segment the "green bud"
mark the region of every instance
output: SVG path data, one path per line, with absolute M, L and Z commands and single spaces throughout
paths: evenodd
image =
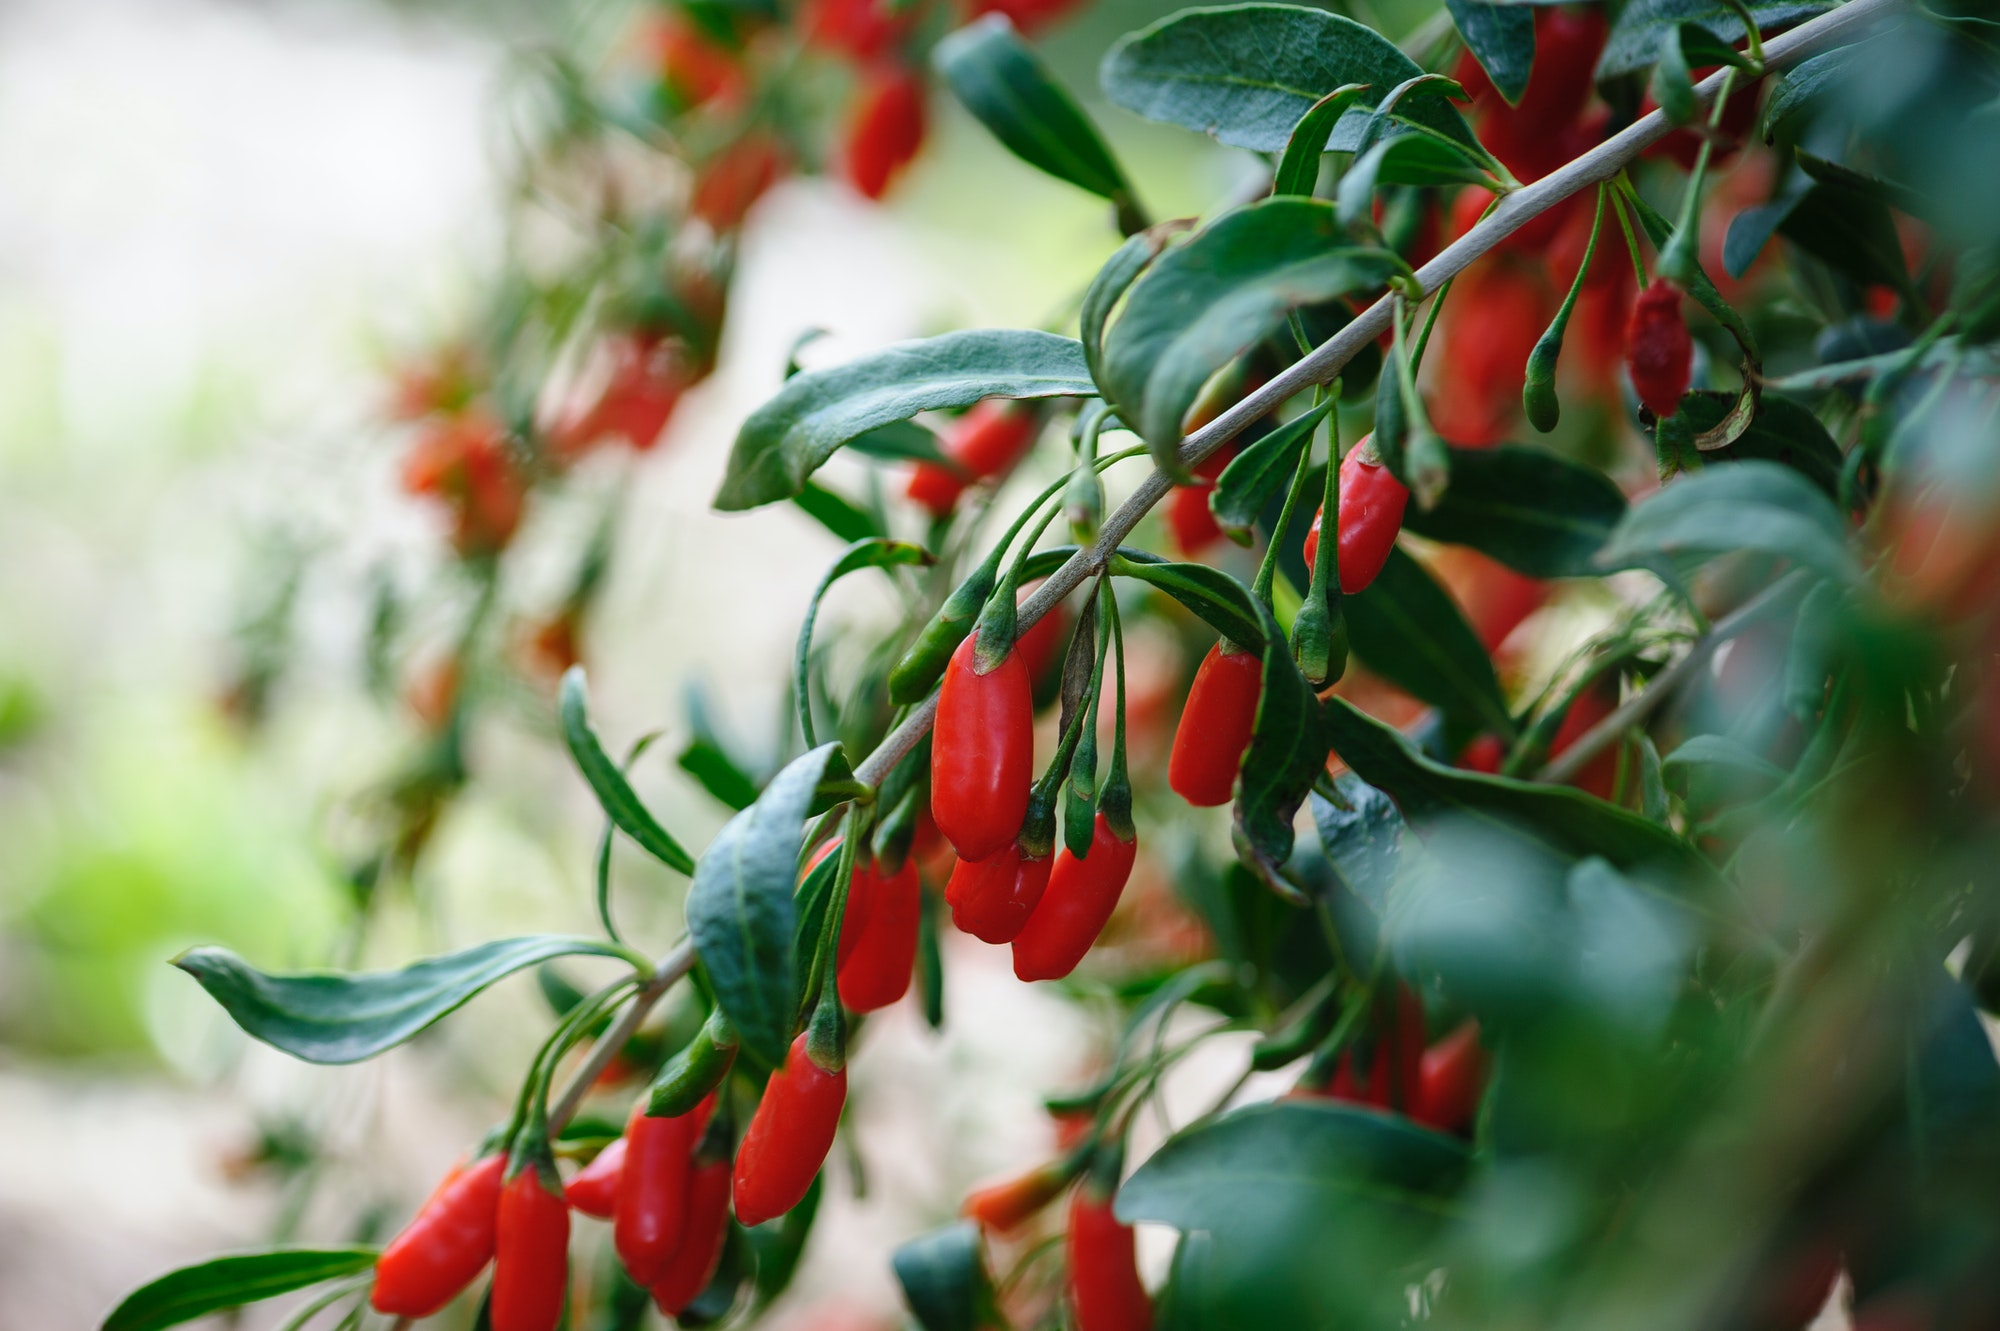
M 1086 547 L 1095 541 L 1103 514 L 1105 499 L 1102 482 L 1094 468 L 1087 468 L 1077 472 L 1067 485 L 1064 498 L 1065 511 L 1075 543 Z
M 649 1088 L 646 1114 L 651 1117 L 678 1117 L 692 1111 L 729 1071 L 735 1057 L 737 1041 L 733 1028 L 718 1006 L 690 1043 L 665 1065 Z
M 936 684 L 954 651 L 971 631 L 998 578 L 998 549 L 994 555 L 980 565 L 953 591 L 891 671 L 887 680 L 892 701 L 905 705 L 921 701 Z
M 1522 398 L 1524 412 L 1532 426 L 1541 433 L 1549 433 L 1555 429 L 1560 419 L 1560 404 L 1554 382 L 1557 363 L 1563 340 L 1563 322 L 1559 316 L 1537 342 L 1528 360 Z

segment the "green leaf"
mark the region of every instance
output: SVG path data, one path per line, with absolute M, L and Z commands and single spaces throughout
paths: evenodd
M 1595 576 L 1593 559 L 1627 509 L 1621 490 L 1602 473 L 1542 449 L 1505 445 L 1493 449 L 1451 449 L 1452 483 L 1436 506 L 1427 512 L 1411 506 L 1405 517 L 1405 529 L 1428 539 L 1467 546 L 1533 578 Z
M 685 714 L 691 737 L 676 759 L 678 765 L 691 776 L 712 796 L 733 810 L 741 811 L 755 801 L 760 787 L 750 765 L 738 758 L 711 718 L 708 696 L 698 681 L 690 681 L 685 691 Z
M 1813 56 L 1786 71 L 1765 106 L 1763 134 L 1767 143 L 1773 142 L 1779 130 L 1796 115 L 1815 109 L 1822 98 L 1833 98 L 1845 92 L 1850 75 L 1865 71 L 1869 57 L 1866 42 L 1831 49 Z
M 1273 195 L 1312 195 L 1316 186 L 1321 162 L 1336 123 L 1367 89 L 1363 85 L 1349 84 L 1326 94 L 1299 119 L 1286 144 L 1282 158 L 1274 175 Z
M 1195 1262 L 1176 1261 L 1168 1325 L 1222 1327 L 1394 1325 L 1406 1280 L 1394 1277 L 1424 1250 L 1456 1209 L 1456 1199 L 1470 1177 L 1469 1146 L 1390 1115 L 1327 1102 L 1298 1100 L 1252 1106 L 1176 1135 L 1151 1156 L 1120 1189 L 1115 1209 L 1122 1220 L 1165 1223 L 1184 1232 L 1183 1255 L 1199 1254 Z
M 1463 40 L 1497 89 L 1509 104 L 1518 103 L 1527 86 L 1536 50 L 1533 9 L 1519 4 L 1481 3 L 1477 0 L 1447 0 L 1447 6 Z
M 792 498 L 793 503 L 838 539 L 850 542 L 884 534 L 875 516 L 834 491 L 808 479 L 800 493 Z
M 1803 475 L 1831 499 L 1836 498 L 1843 457 L 1839 447 L 1812 411 L 1797 401 L 1767 390 L 1760 397 L 1757 413 L 1743 433 L 1729 445 L 1703 454 L 1708 462 L 1760 460 L 1778 463 Z M 1680 413 L 1697 433 L 1714 428 L 1734 406 L 1734 393 L 1703 391 L 1684 395 Z
M 1037 330 L 968 330 L 900 343 L 843 365 L 799 374 L 747 419 L 739 431 L 715 503 L 723 511 L 740 511 L 799 495 L 809 476 L 841 447 L 858 436 L 926 410 L 969 406 L 987 397 L 1024 398 L 1095 395 L 1079 343 Z
M 1598 83 L 1644 69 L 1658 60 L 1663 46 L 1682 23 L 1697 23 L 1724 42 L 1736 43 L 1747 35 L 1745 25 L 1736 8 L 1725 0 L 1634 0 L 1619 13 L 1594 73 Z M 1834 8 L 1828 0 L 1764 0 L 1746 5 L 1762 33 L 1797 22 Z
M 1181 422 L 1205 382 L 1218 370 L 1282 326 L 1291 311 L 1358 291 L 1377 289 L 1408 268 L 1392 252 L 1342 246 L 1332 207 L 1323 201 L 1283 195 L 1226 213 L 1180 246 L 1164 253 L 1132 286 L 1122 312 L 1106 334 L 1100 371 L 1104 388 L 1126 422 L 1136 426 L 1158 462 L 1172 473 L 1180 471 L 1175 449 L 1181 437 Z
M 1705 469 L 1662 488 L 1628 511 L 1597 558 L 1602 569 L 1647 568 L 1666 574 L 1683 561 L 1697 562 L 1743 550 L 1754 550 L 1789 559 L 1840 583 L 1853 582 L 1860 574 L 1845 541 L 1845 526 L 1831 501 L 1800 474 L 1778 464 L 1755 460 Z
M 1184 9 L 1118 41 L 1105 56 L 1099 82 L 1112 102 L 1145 118 L 1209 134 L 1225 144 L 1267 153 L 1281 153 L 1298 122 L 1328 93 L 1350 83 L 1375 89 L 1374 99 L 1362 98 L 1339 119 L 1328 141 L 1328 151 L 1355 151 L 1371 108 L 1390 89 L 1425 72 L 1392 44 L 1360 22 L 1321 10 L 1275 3 Z M 1398 110 L 1400 118 L 1471 146 L 1476 142 L 1458 112 L 1439 95 L 1424 95 Z
M 280 1248 L 223 1256 L 171 1272 L 132 1292 L 105 1320 L 100 1331 L 155 1331 L 368 1269 L 379 1255 L 376 1248 L 345 1247 L 324 1249 Z
M 1170 562 L 1144 552 L 1121 548 L 1113 569 L 1114 574 L 1136 578 L 1168 594 L 1215 629 L 1225 640 L 1244 648 L 1261 651 L 1265 643 L 1265 631 L 1256 613 L 1244 605 L 1247 593 L 1235 579 L 1223 571 L 1203 564 Z
M 1345 948 L 1350 945 L 1350 963 L 1365 968 L 1378 950 L 1389 894 L 1397 876 L 1406 824 L 1391 798 L 1350 772 L 1334 784 L 1348 807 L 1342 808 L 1315 791 L 1308 802 L 1322 850 L 1341 890 L 1326 903 Z
M 838 743 L 827 743 L 793 761 L 776 775 L 753 806 L 732 818 L 715 837 L 696 868 L 687 903 L 688 926 L 695 948 L 721 1007 L 736 1028 L 743 1048 L 771 1067 L 784 1063 L 799 1003 L 793 966 L 794 908 L 793 893 L 806 818 L 822 794 L 821 785 L 847 769 Z
M 847 447 L 853 451 L 875 459 L 887 461 L 926 461 L 948 466 L 955 465 L 942 451 L 934 433 L 910 420 L 898 420 L 858 435 L 848 442 Z
M 905 1302 L 923 1331 L 975 1331 L 992 1324 L 993 1290 L 984 1264 L 979 1226 L 965 1220 L 905 1242 L 892 1253 L 891 1264 L 903 1292 Z
M 1848 178 L 1818 179 L 1794 201 L 1777 224 L 1778 232 L 1831 267 L 1863 283 L 1880 283 L 1902 290 L 1909 286 L 1909 277 L 1894 221 L 1883 193 L 1848 173 Z
M 1669 32 L 1659 45 L 1657 62 L 1650 81 L 1650 91 L 1668 120 L 1675 125 L 1687 126 L 1697 118 L 1701 109 L 1695 95 L 1694 80 L 1685 51 L 1684 37 L 1690 32 L 1704 32 L 1697 25 L 1681 24 Z
M 808 667 L 813 633 L 821 601 L 835 583 L 851 573 L 867 569 L 932 564 L 936 559 L 922 545 L 880 537 L 871 537 L 854 543 L 839 556 L 823 577 L 810 598 L 796 642 L 794 666 L 794 689 L 801 733 L 808 748 L 815 744 L 811 714 Z
M 262 973 L 225 948 L 200 946 L 184 953 L 172 963 L 193 976 L 247 1034 L 306 1062 L 343 1065 L 364 1060 L 405 1041 L 497 981 L 520 970 L 563 955 L 591 955 L 630 959 L 612 943 L 580 937 L 537 935 L 491 941 L 449 955 L 427 959 L 396 971 L 365 973 L 312 972 L 286 975 Z
M 1338 214 L 1341 226 L 1350 232 L 1374 230 L 1371 211 L 1374 193 L 1379 186 L 1400 185 L 1430 186 L 1472 184 L 1491 187 L 1492 178 L 1472 153 L 1452 141 L 1420 133 L 1407 133 L 1370 146 L 1342 175 L 1337 193 Z
M 1087 289 L 1080 309 L 1080 332 L 1088 370 L 1094 383 L 1103 385 L 1102 353 L 1104 329 L 1113 311 L 1129 287 L 1166 247 L 1173 237 L 1193 225 L 1192 219 L 1177 219 L 1158 224 L 1129 238 L 1103 265 Z
M 1127 208 L 1133 207 L 1132 190 L 1119 165 L 1087 117 L 1001 14 L 990 14 L 945 37 L 934 49 L 933 61 L 956 97 L 1004 146 L 1029 165 Z
M 1308 447 L 1314 430 L 1334 405 L 1331 398 L 1249 444 L 1221 472 L 1208 498 L 1210 509 L 1224 530 L 1245 543 L 1270 500 L 1287 484 L 1296 469 L 1300 455 Z
M 1750 749 L 1740 741 L 1721 734 L 1702 734 L 1693 736 L 1663 758 L 1662 765 L 1664 770 L 1697 766 L 1719 767 L 1774 784 L 1783 780 L 1786 774 L 1784 770 Z
M 562 677 L 559 696 L 559 714 L 565 740 L 571 754 L 607 816 L 634 841 L 662 863 L 682 874 L 694 872 L 694 858 L 658 823 L 642 803 L 617 765 L 609 757 L 589 722 L 585 674 L 582 666 L 572 666 Z
M 1421 700 L 1433 704 L 1468 730 L 1511 736 L 1515 729 L 1490 658 L 1451 597 L 1415 559 L 1396 547 L 1376 580 L 1359 594 L 1342 598 L 1354 652 L 1369 669 Z
M 1569 856 L 1599 855 L 1622 869 L 1657 863 L 1703 872 L 1697 853 L 1672 833 L 1635 814 L 1574 789 L 1467 772 L 1444 766 L 1420 755 L 1400 733 L 1335 696 L 1326 700 L 1325 721 L 1335 751 L 1361 778 L 1393 798 L 1407 820 L 1419 825 L 1455 814 L 1514 835 L 1524 835 Z

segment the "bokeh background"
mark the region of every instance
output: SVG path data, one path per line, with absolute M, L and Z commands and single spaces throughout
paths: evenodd
M 391 369 L 464 319 L 498 261 L 511 128 L 539 53 L 558 47 L 609 60 L 633 14 L 627 4 L 376 4 L 363 0 L 12 0 L 0 10 L 0 1328 L 92 1327 L 126 1290 L 165 1269 L 235 1245 L 349 1237 L 357 1214 L 386 1226 L 487 1123 L 547 1020 L 530 978 L 509 981 L 412 1046 L 364 1068 L 307 1069 L 247 1042 L 168 960 L 188 945 L 219 942 L 274 970 L 359 959 L 378 966 L 508 933 L 588 930 L 595 807 L 554 744 L 550 697 L 525 689 L 471 736 L 477 778 L 447 814 L 419 871 L 422 891 L 383 903 L 360 945 L 343 854 L 369 792 L 419 741 L 410 715 L 362 688 L 373 588 L 409 587 L 410 638 L 446 633 L 464 607 L 431 585 L 447 557 L 438 520 L 396 487 L 401 434 L 383 423 Z M 727 518 L 707 510 L 736 422 L 773 389 L 799 332 L 824 327 L 816 361 L 952 326 L 1040 324 L 1070 300 L 1116 242 L 1096 201 L 1018 166 L 953 107 L 940 105 L 927 151 L 882 207 L 831 181 L 791 180 L 763 201 L 747 229 L 719 370 L 688 397 L 659 449 L 592 459 L 510 553 L 531 588 L 542 565 L 551 594 L 608 504 L 621 506 L 620 540 L 587 643 L 598 724 L 621 746 L 645 729 L 684 727 L 683 690 L 699 682 L 746 747 L 774 743 L 798 615 L 837 542 L 791 509 Z M 872 1326 L 897 1319 L 886 1249 L 947 1216 L 969 1182 L 1049 1149 L 1039 1093 L 1087 1073 L 1097 1015 L 1013 984 L 1004 951 L 951 935 L 948 1032 L 930 1033 L 907 1003 L 876 1024 L 853 1118 L 869 1170 L 862 1199 L 848 1170 L 778 1324 Z M 1109 39 L 1160 11 L 1109 4 L 1052 33 L 1049 57 L 1088 102 L 1160 216 L 1199 211 L 1245 178 L 1247 160 L 1098 105 L 1091 69 Z M 662 951 L 677 931 L 679 882 L 620 852 L 619 903 L 643 945 Z M 662 757 L 633 777 L 665 822 L 698 848 L 726 812 Z M 230 712 L 230 689 L 257 663 L 282 664 L 263 724 L 252 733 Z M 874 591 L 858 579 L 837 596 L 832 621 L 868 623 Z M 1188 1085 L 1212 1083 L 1234 1047 L 1225 1039 L 1185 1070 Z M 242 1324 L 280 1321 L 283 1301 Z

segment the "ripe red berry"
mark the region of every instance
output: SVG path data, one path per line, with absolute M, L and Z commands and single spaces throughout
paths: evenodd
M 918 942 L 922 906 L 921 889 L 914 858 L 908 858 L 895 874 L 883 874 L 875 863 L 857 871 L 849 896 L 850 908 L 866 880 L 866 912 L 858 924 L 850 916 L 843 919 L 837 980 L 840 1001 L 851 1010 L 867 1013 L 900 1001 L 911 981 Z
M 925 92 L 921 79 L 901 66 L 890 65 L 871 70 L 862 87 L 846 141 L 846 168 L 849 181 L 867 198 L 880 200 L 895 176 L 918 154 L 926 132 Z
M 704 221 L 717 233 L 737 231 L 753 206 L 777 183 L 787 169 L 789 158 L 781 142 L 769 132 L 753 129 L 702 164 L 696 172 L 690 195 L 689 208 L 691 215 Z
M 489 1304 L 492 1331 L 555 1331 L 563 1315 L 568 1269 L 569 1209 L 561 1193 L 544 1180 L 541 1169 L 530 1162 L 505 1183 L 500 1196 L 496 1223 L 495 1269 Z
M 954 466 L 926 462 L 916 464 L 907 491 L 909 497 L 937 517 L 948 517 L 968 484 L 1006 475 L 1028 454 L 1037 437 L 1042 417 L 1030 404 L 1002 399 L 988 399 L 975 405 L 954 423 L 942 441 L 942 450 Z
M 1483 734 L 1469 741 L 1460 754 L 1456 765 L 1465 770 L 1495 775 L 1500 774 L 1506 755 L 1506 746 L 1498 737 L 1490 734 Z
M 615 1212 L 621 1176 L 627 1148 L 627 1138 L 621 1137 L 608 1144 L 586 1167 L 573 1177 L 565 1189 L 565 1198 L 573 1210 L 598 1219 L 611 1219 Z
M 845 1066 L 834 1072 L 821 1067 L 808 1056 L 804 1032 L 792 1042 L 784 1067 L 771 1076 L 739 1148 L 733 1174 L 733 1198 L 738 1221 L 749 1227 L 786 1213 L 802 1200 L 830 1151 L 845 1100 L 847 1081 Z
M 371 1303 L 376 1310 L 389 1315 L 423 1319 L 439 1311 L 475 1279 L 494 1255 L 498 1206 L 506 1157 L 503 1153 L 486 1156 L 469 1168 L 452 1172 L 425 1203 L 407 1227 L 388 1244 L 377 1261 Z
M 1609 34 L 1603 12 L 1595 7 L 1551 6 L 1536 10 L 1534 59 L 1528 84 L 1518 104 L 1510 106 L 1494 87 L 1474 57 L 1467 53 L 1454 73 L 1473 98 L 1480 140 L 1522 181 L 1534 181 L 1569 158 L 1555 139 L 1581 117 L 1592 90 L 1594 67 Z
M 1518 420 L 1528 358 L 1559 303 L 1539 274 L 1525 265 L 1496 261 L 1462 276 L 1448 303 L 1441 329 L 1437 375 L 1425 398 L 1432 425 L 1449 442 L 1466 447 L 1486 447 L 1504 440 Z
M 979 635 L 976 630 L 956 648 L 942 680 L 933 735 L 931 762 L 931 810 L 937 826 L 963 859 L 978 860 L 992 856 L 1013 841 L 1026 815 L 1032 774 L 1033 746 L 1031 681 L 1018 651 L 1011 649 L 999 665 L 982 676 L 973 664 Z
M 1103 812 L 1096 814 L 1089 853 L 1079 860 L 1065 848 L 1059 851 L 1044 896 L 1013 943 L 1013 967 L 1018 978 L 1027 981 L 1067 977 L 1093 945 L 1115 907 L 1136 859 L 1136 839 L 1122 840 L 1112 830 Z
M 627 1147 L 614 1216 L 614 1248 L 634 1283 L 649 1286 L 660 1278 L 682 1239 L 691 1154 L 713 1104 L 707 1100 L 695 1112 L 677 1117 L 649 1117 L 645 1112 L 646 1103 L 643 1097 L 630 1114 L 624 1139 Z
M 1681 310 L 1683 291 L 1677 283 L 1657 276 L 1637 297 L 1626 333 L 1626 366 L 1639 400 L 1657 417 L 1664 419 L 1675 415 L 1692 379 L 1692 340 Z
M 1478 1022 L 1469 1019 L 1424 1052 L 1412 1115 L 1417 1121 L 1446 1132 L 1461 1133 L 1468 1131 L 1475 1117 L 1485 1086 L 1488 1059 L 1480 1044 Z
M 1262 661 L 1257 653 L 1244 651 L 1224 652 L 1221 642 L 1210 649 L 1199 666 L 1177 728 L 1169 761 L 1169 786 L 1190 803 L 1202 808 L 1226 804 L 1231 798 L 1239 765 L 1251 739 L 1261 688 Z
M 974 1190 L 966 1196 L 959 1213 L 991 1232 L 1004 1234 L 1017 1228 L 1053 1200 L 1070 1181 L 1071 1171 L 1055 1162 Z
M 684 1238 L 659 1279 L 650 1287 L 654 1300 L 664 1314 L 676 1317 L 704 1291 L 716 1272 L 727 1237 L 732 1166 L 726 1157 L 710 1161 L 695 1160 L 687 1192 Z
M 1551 741 L 1550 757 L 1558 757 L 1616 708 L 1616 691 L 1607 681 L 1587 690 L 1573 702 Z M 1613 796 L 1616 781 L 1618 749 L 1614 744 L 1595 756 L 1569 783 L 1576 787 L 1607 801 Z
M 1338 568 L 1340 588 L 1345 595 L 1358 594 L 1373 582 L 1385 565 L 1399 533 L 1410 492 L 1365 446 L 1365 439 L 1343 461 L 1340 480 Z M 1323 512 L 1316 515 L 1305 539 L 1304 556 L 1309 567 L 1317 556 Z
M 994 854 L 981 860 L 960 859 L 947 885 L 946 899 L 952 910 L 954 925 L 964 932 L 992 944 L 1007 944 L 1019 935 L 1045 893 L 1052 868 L 1050 855 L 1026 856 L 1018 842 L 1012 842 Z
M 809 44 L 821 50 L 847 56 L 859 61 L 872 60 L 884 53 L 909 27 L 909 18 L 893 14 L 889 5 L 881 0 L 808 0 L 802 10 L 800 23 Z
M 1179 551 L 1190 556 L 1198 554 L 1222 538 L 1223 532 L 1210 507 L 1209 501 L 1218 477 L 1238 451 L 1233 442 L 1225 445 L 1194 468 L 1195 482 L 1175 489 L 1166 512 L 1166 521 Z
M 1086 1178 L 1073 1195 L 1069 1210 L 1066 1244 L 1070 1301 L 1077 1331 L 1150 1331 L 1153 1320 L 1153 1304 L 1138 1275 L 1134 1231 L 1114 1216 L 1111 1196 Z

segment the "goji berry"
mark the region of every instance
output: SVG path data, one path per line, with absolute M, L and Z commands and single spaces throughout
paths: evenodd
M 1050 1162 L 1010 1178 L 974 1190 L 965 1197 L 960 1213 L 989 1231 L 1004 1234 L 1016 1229 L 1054 1200 L 1068 1184 L 1073 1172 L 1058 1162 Z
M 1025 457 L 1037 438 L 1041 414 L 1030 404 L 1002 399 L 989 399 L 976 404 L 954 423 L 941 442 L 948 463 L 919 462 L 913 470 L 907 490 L 909 497 L 937 517 L 949 517 L 965 489 L 974 482 L 1005 476 Z
M 645 1114 L 646 1102 L 643 1097 L 630 1114 L 624 1139 L 628 1145 L 614 1214 L 614 1248 L 635 1284 L 650 1286 L 660 1278 L 682 1239 L 691 1155 L 713 1105 L 712 1097 L 703 1101 L 694 1112 L 674 1117 L 653 1117 Z
M 1675 415 L 1692 379 L 1692 340 L 1682 312 L 1683 289 L 1670 279 L 1655 277 L 1637 298 L 1626 333 L 1626 364 L 1637 397 L 1655 416 L 1664 419 Z
M 704 162 L 696 172 L 690 195 L 689 208 L 691 215 L 702 220 L 720 234 L 737 231 L 754 205 L 777 183 L 786 171 L 790 159 L 781 142 L 768 132 L 754 129 Z
M 1220 642 L 1209 650 L 1198 669 L 1176 730 L 1168 770 L 1169 786 L 1192 805 L 1209 808 L 1229 802 L 1242 757 L 1250 742 L 1261 690 L 1262 660 L 1258 653 L 1238 650 L 1224 651 Z
M 1447 441 L 1465 447 L 1486 447 L 1504 440 L 1517 421 L 1528 359 L 1559 302 L 1536 272 L 1510 261 L 1493 261 L 1462 276 L 1448 303 L 1439 334 L 1439 357 L 1426 402 L 1432 424 Z
M 784 1066 L 770 1077 L 738 1151 L 733 1174 L 733 1195 L 737 1220 L 748 1227 L 787 1213 L 802 1200 L 830 1151 L 845 1100 L 847 1081 L 845 1066 L 831 1072 L 813 1061 L 807 1051 L 807 1036 L 802 1032 L 792 1043 Z
M 1050 855 L 1027 855 L 1017 841 L 982 860 L 960 859 L 953 871 L 945 893 L 955 924 L 960 930 L 991 944 L 1008 944 L 1020 934 L 1045 892 L 1052 868 Z
M 573 1177 L 565 1188 L 565 1198 L 573 1210 L 598 1219 L 611 1219 L 615 1213 L 622 1171 L 627 1148 L 627 1138 L 620 1137 L 609 1144 L 582 1170 Z
M 1087 1178 L 1078 1188 L 1070 1203 L 1066 1241 L 1070 1301 L 1077 1331 L 1150 1331 L 1153 1318 L 1152 1301 L 1138 1275 L 1134 1230 L 1114 1217 L 1110 1192 Z
M 719 1264 L 728 1232 L 731 1166 L 725 1157 L 710 1161 L 695 1159 L 687 1193 L 684 1237 L 658 1280 L 651 1286 L 652 1297 L 665 1315 L 677 1316 L 707 1288 Z
M 867 908 L 860 924 L 843 919 L 837 983 L 840 1002 L 856 1012 L 866 1012 L 889 1006 L 902 998 L 911 981 L 918 942 L 922 908 L 921 889 L 914 858 L 907 858 L 895 874 L 883 874 L 879 865 L 871 863 L 865 873 L 857 868 L 849 903 L 866 879 Z
M 371 1303 L 376 1310 L 389 1315 L 423 1319 L 439 1311 L 472 1282 L 494 1256 L 498 1208 L 506 1159 L 504 1152 L 485 1157 L 467 1169 L 449 1175 L 404 1230 L 386 1246 L 376 1263 Z
M 563 1314 L 568 1270 L 569 1209 L 560 1191 L 544 1178 L 540 1165 L 530 1161 L 505 1183 L 500 1195 L 497 1214 L 494 1276 L 489 1302 L 492 1331 L 555 1331 Z
M 1096 813 L 1089 853 L 1079 860 L 1065 847 L 1058 852 L 1045 893 L 1013 943 L 1013 967 L 1017 977 L 1025 981 L 1063 978 L 1071 972 L 1094 943 L 1115 908 L 1136 859 L 1136 839 L 1121 839 L 1112 829 L 1104 813 Z
M 864 81 L 846 139 L 846 169 L 849 180 L 865 198 L 882 199 L 894 177 L 917 155 L 926 133 L 925 91 L 921 78 L 899 66 L 883 66 L 871 71 Z
M 931 753 L 931 810 L 937 826 L 963 859 L 978 860 L 992 856 L 1014 840 L 1026 815 L 1032 772 L 1033 748 L 1031 680 L 1017 650 L 1010 649 L 998 666 L 984 674 L 977 673 L 974 658 L 980 636 L 976 630 L 954 650 L 940 689 Z
M 1373 582 L 1387 562 L 1401 528 L 1409 492 L 1367 446 L 1365 437 L 1341 464 L 1339 503 L 1338 569 L 1341 592 L 1349 595 L 1358 594 Z M 1323 512 L 1317 513 L 1305 539 L 1304 556 L 1309 567 L 1317 557 Z
M 1479 1028 L 1476 1020 L 1468 1019 L 1450 1034 L 1424 1051 L 1412 1115 L 1417 1121 L 1446 1132 L 1463 1133 L 1468 1130 L 1476 1114 L 1486 1081 L 1487 1057 L 1479 1041 Z

